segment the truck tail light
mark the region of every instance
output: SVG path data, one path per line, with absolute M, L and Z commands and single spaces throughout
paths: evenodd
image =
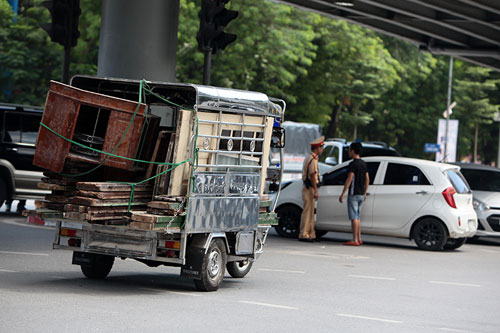
M 180 242 L 178 241 L 166 241 L 165 244 L 165 248 L 174 249 L 180 249 Z
M 62 236 L 71 237 L 75 237 L 77 234 L 77 230 L 69 229 L 62 228 L 60 231 L 60 235 Z
M 450 207 L 455 208 L 457 208 L 453 195 L 456 193 L 455 189 L 452 187 L 447 187 L 442 193 L 443 197 Z

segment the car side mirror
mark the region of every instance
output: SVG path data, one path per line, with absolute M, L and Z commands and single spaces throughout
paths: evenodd
M 338 164 L 337 159 L 336 157 L 327 157 L 325 160 L 325 164 L 333 165 L 337 165 Z
M 271 142 L 271 147 L 274 148 L 284 148 L 285 146 L 285 129 L 280 127 L 273 127 Z

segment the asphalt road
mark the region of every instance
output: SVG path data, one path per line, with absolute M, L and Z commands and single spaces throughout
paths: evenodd
M 365 237 L 365 245 L 358 247 L 342 246 L 350 235 L 329 233 L 321 243 L 304 243 L 279 237 L 273 232 L 269 237 L 264 252 L 245 279 L 233 279 L 227 276 L 220 290 L 209 293 L 197 292 L 190 280 L 179 277 L 179 269 L 167 267 L 151 268 L 132 260 L 117 260 L 107 280 L 95 281 L 85 279 L 77 266 L 71 265 L 71 252 L 51 250 L 53 231 L 48 228 L 26 225 L 23 218 L 12 214 L 0 213 L 0 332 L 202 332 L 247 332 L 500 332 L 500 291 L 498 279 L 500 275 L 500 241 L 467 244 L 455 252 L 425 252 L 417 249 L 413 243 L 406 240 L 377 237 Z

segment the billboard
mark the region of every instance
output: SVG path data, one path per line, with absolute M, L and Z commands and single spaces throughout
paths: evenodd
M 436 161 L 456 162 L 456 158 L 457 144 L 458 133 L 459 121 L 455 119 L 451 120 L 452 119 L 448 120 L 448 133 L 447 156 L 444 156 L 445 145 L 446 119 L 439 119 L 438 131 L 437 142 L 440 146 L 440 151 L 436 153 Z

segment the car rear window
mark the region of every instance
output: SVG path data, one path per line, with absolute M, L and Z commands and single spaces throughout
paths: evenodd
M 469 186 L 463 175 L 457 170 L 446 170 L 445 173 L 452 184 L 456 192 L 460 194 L 470 193 L 471 191 Z
M 500 172 L 496 171 L 485 170 L 475 169 L 466 169 L 462 168 L 461 172 L 465 178 L 472 189 L 476 191 L 487 191 L 500 192 Z
M 394 163 L 389 163 L 387 169 L 386 174 L 384 180 L 384 185 L 430 185 L 430 182 L 419 168 L 414 166 L 404 164 Z

